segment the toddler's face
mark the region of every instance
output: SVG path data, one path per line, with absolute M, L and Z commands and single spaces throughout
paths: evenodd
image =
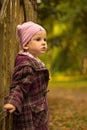
M 37 57 L 39 54 L 42 54 L 46 52 L 47 48 L 46 35 L 46 31 L 38 31 L 31 39 L 27 46 L 28 46 L 29 52 L 33 55 Z

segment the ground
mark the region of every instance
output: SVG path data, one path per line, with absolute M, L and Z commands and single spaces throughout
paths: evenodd
M 50 92 L 48 94 L 48 100 L 50 116 L 50 129 L 48 130 L 87 130 L 87 87 L 77 87 L 71 88 L 67 87 L 69 88 L 54 86 L 50 87 L 49 86 Z

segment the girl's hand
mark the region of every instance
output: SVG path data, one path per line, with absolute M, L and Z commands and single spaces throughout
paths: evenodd
M 4 109 L 6 109 L 11 113 L 13 113 L 16 109 L 16 107 L 14 105 L 10 104 L 5 104 L 4 107 Z

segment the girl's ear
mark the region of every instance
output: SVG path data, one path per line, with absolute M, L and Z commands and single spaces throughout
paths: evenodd
M 24 46 L 23 48 L 24 50 L 28 50 L 28 46 Z
M 23 49 L 27 51 L 29 48 L 27 43 L 24 47 L 23 45 Z

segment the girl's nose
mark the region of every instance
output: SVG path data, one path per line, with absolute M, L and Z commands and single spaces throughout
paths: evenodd
M 45 47 L 48 45 L 46 44 L 48 43 L 44 42 L 43 41 L 42 46 L 46 46 Z
M 46 42 L 43 42 L 42 45 L 46 45 Z

